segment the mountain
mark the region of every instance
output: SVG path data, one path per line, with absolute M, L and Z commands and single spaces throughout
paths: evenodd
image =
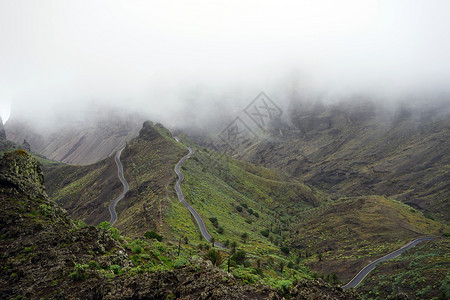
M 181 143 L 176 141 L 170 132 L 160 124 L 145 122 L 138 137 L 128 142 L 122 153 L 121 160 L 130 189 L 117 207 L 118 219 L 115 226 L 129 236 L 139 238 L 149 231 L 153 231 L 176 244 L 179 240 L 185 240 L 198 251 L 207 247 L 194 220 L 185 206 L 179 202 L 174 191 L 175 177 L 174 166 L 188 152 L 186 147 L 190 147 L 194 152 L 181 168 L 185 178 L 182 187 L 185 199 L 202 217 L 209 233 L 218 241 L 227 245 L 235 244 L 250 255 L 253 262 L 231 272 L 236 276 L 249 282 L 262 282 L 271 286 L 274 279 L 291 281 L 297 277 L 309 279 L 321 277 L 330 281 L 344 283 L 369 261 L 380 257 L 400 247 L 415 238 L 425 235 L 442 236 L 450 231 L 442 222 L 432 220 L 421 212 L 392 198 L 381 196 L 340 197 L 336 194 L 328 194 L 322 190 L 305 184 L 299 179 L 280 169 L 270 169 L 247 162 L 238 160 L 210 149 L 200 146 L 183 134 L 178 135 Z M 117 170 L 112 156 L 95 164 L 86 166 L 59 166 L 46 168 L 45 173 L 49 194 L 68 210 L 70 215 L 93 225 L 109 220 L 108 204 L 121 192 L 122 186 L 117 177 Z M 441 267 L 431 267 L 422 284 L 428 284 L 434 280 L 443 281 L 445 276 L 430 276 Z M 439 251 L 444 251 L 442 244 L 438 244 Z
M 63 116 L 61 122 L 51 125 L 44 125 L 36 121 L 25 120 L 19 117 L 12 116 L 5 125 L 6 136 L 12 141 L 18 144 L 28 144 L 31 150 L 47 157 L 52 160 L 73 164 L 91 164 L 107 157 L 116 151 L 132 138 L 136 136 L 143 121 L 142 117 L 136 114 L 125 114 L 111 108 L 96 107 L 81 117 L 73 120 L 69 118 L 65 121 Z
M 388 108 L 369 100 L 332 103 L 331 104 L 311 103 L 294 103 L 287 113 L 289 121 L 278 122 L 254 143 L 244 149 L 240 149 L 236 157 L 259 165 L 283 170 L 313 186 L 329 193 L 335 198 L 344 196 L 385 195 L 399 200 L 429 215 L 444 221 L 450 221 L 449 182 L 450 160 L 450 105 L 446 102 L 424 105 L 405 104 L 396 108 Z
M 150 228 L 154 229 L 162 226 L 162 211 L 174 197 L 174 191 L 171 185 L 175 180 L 174 166 L 187 150 L 176 142 L 171 136 L 169 131 L 160 125 L 155 125 L 150 122 L 145 122 L 137 137 L 129 142 L 122 153 L 121 158 L 125 176 L 131 186 L 130 190 L 116 208 L 121 216 L 115 225 L 130 236 L 141 235 Z M 111 201 L 122 192 L 122 185 L 117 176 L 117 168 L 113 155 L 94 164 L 83 166 L 68 165 L 51 168 L 45 171 L 47 186 L 50 196 L 67 210 L 73 218 L 76 218 L 97 226 L 101 221 L 109 221 L 110 217 L 108 208 Z
M 293 299 L 360 299 L 356 293 L 333 287 L 320 280 L 299 280 L 289 289 L 275 289 L 267 286 L 244 284 L 242 280 L 215 267 L 210 263 L 190 254 L 192 249 L 145 239 L 132 240 L 121 235 L 119 231 L 105 223 L 98 227 L 88 226 L 82 222 L 69 220 L 66 211 L 62 209 L 46 195 L 43 176 L 39 162 L 22 149 L 11 152 L 6 152 L 0 160 L 0 250 L 2 254 L 0 260 L 2 267 L 0 274 L 0 298 L 5 299 L 62 299 L 166 299 L 170 298 L 189 299 L 280 299 L 284 296 Z

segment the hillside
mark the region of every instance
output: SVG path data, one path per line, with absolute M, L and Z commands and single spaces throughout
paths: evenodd
M 330 272 L 335 272 L 343 283 L 348 281 L 365 265 L 369 262 L 399 248 L 415 238 L 422 236 L 442 236 L 441 232 L 450 232 L 450 227 L 424 217 L 422 213 L 398 201 L 378 196 L 368 196 L 364 197 L 343 198 L 301 215 L 293 228 L 299 234 L 292 236 L 292 244 L 303 252 L 311 252 L 315 256 L 308 261 L 310 268 L 321 273 Z
M 102 108 L 92 108 L 94 109 L 82 117 L 78 120 L 66 120 L 62 117 L 59 123 L 50 127 L 47 125 L 36 124 L 31 121 L 12 116 L 5 125 L 6 137 L 17 144 L 21 144 L 26 140 L 29 145 L 29 149 L 50 159 L 66 163 L 83 165 L 95 163 L 109 156 L 116 151 L 128 141 L 137 135 L 143 121 L 142 117 L 135 114 L 129 115 L 125 115 L 112 109 Z
M 131 236 L 138 236 L 150 229 L 160 231 L 165 224 L 162 213 L 174 198 L 174 189 L 170 186 L 175 180 L 175 175 L 173 167 L 186 150 L 170 137 L 170 132 L 158 125 L 146 122 L 140 131 L 139 136 L 127 144 L 121 156 L 125 176 L 130 185 L 130 190 L 116 208 L 120 216 L 115 226 Z M 80 166 L 69 165 L 46 169 L 45 173 L 48 192 L 51 197 L 68 211 L 71 217 L 79 219 L 89 224 L 96 225 L 103 221 L 110 221 L 110 216 L 108 208 L 113 199 L 122 192 L 122 185 L 117 176 L 117 168 L 113 155 L 92 165 Z
M 374 298 L 378 297 L 383 298 L 400 293 L 408 294 L 410 299 L 446 299 L 450 298 L 450 238 L 444 239 L 434 240 L 422 245 L 417 246 L 409 250 L 396 259 L 382 263 L 358 289 L 361 292 Z
M 449 221 L 450 211 L 449 195 L 450 147 L 450 127 L 449 106 L 447 102 L 433 105 L 423 105 L 405 104 L 397 108 L 388 108 L 367 100 L 354 101 L 326 105 L 318 103 L 294 103 L 288 112 L 290 121 L 276 123 L 268 133 L 246 149 L 241 149 L 238 158 L 263 166 L 281 169 L 315 187 L 323 189 L 335 198 L 342 196 L 385 195 L 399 200 L 425 213 L 445 221 Z
M 98 228 L 68 218 L 67 213 L 47 197 L 43 184 L 44 180 L 40 164 L 25 151 L 6 152 L 0 160 L 0 197 L 2 213 L 0 215 L 0 245 L 2 269 L 0 273 L 0 297 L 4 299 L 38 299 L 42 298 L 57 299 L 63 298 L 80 299 L 164 299 L 172 298 L 187 299 L 280 299 L 284 296 L 294 299 L 360 299 L 354 292 L 344 292 L 319 280 L 308 281 L 299 280 L 291 287 L 276 289 L 267 286 L 243 284 L 242 280 L 222 271 L 198 257 L 192 257 L 191 250 L 152 240 L 130 239 L 120 235 L 120 231 L 103 222 Z
M 125 176 L 130 185 L 130 190 L 119 204 L 117 228 L 134 237 L 140 237 L 149 230 L 155 231 L 169 241 L 186 240 L 194 252 L 205 250 L 207 246 L 189 212 L 177 199 L 174 192 L 175 175 L 173 167 L 187 152 L 185 145 L 193 148 L 194 154 L 183 165 L 181 169 L 185 177 L 182 187 L 186 199 L 197 211 L 203 219 L 208 230 L 214 238 L 227 246 L 244 250 L 252 258 L 244 268 L 231 271 L 235 276 L 249 282 L 261 281 L 273 286 L 275 280 L 286 280 L 291 283 L 294 278 L 312 278 L 320 276 L 330 281 L 346 281 L 368 262 L 400 247 L 412 239 L 422 235 L 439 235 L 450 230 L 442 224 L 425 217 L 421 212 L 394 200 L 378 196 L 346 198 L 331 201 L 327 194 L 306 185 L 286 173 L 243 162 L 199 146 L 183 135 L 179 144 L 163 126 L 145 122 L 139 136 L 128 143 L 121 157 Z M 47 186 L 51 195 L 66 207 L 71 215 L 78 217 L 90 224 L 96 224 L 109 219 L 108 205 L 122 188 L 117 176 L 115 163 L 111 157 L 96 164 L 88 166 L 65 166 L 49 169 L 46 173 Z

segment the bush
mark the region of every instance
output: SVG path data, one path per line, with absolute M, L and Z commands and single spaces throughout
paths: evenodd
M 280 248 L 283 253 L 288 254 L 289 254 L 290 251 L 288 247 L 284 246 Z
M 243 208 L 241 206 L 237 206 L 236 209 L 238 212 L 242 212 Z
M 147 231 L 144 235 L 145 238 L 150 239 L 155 239 L 160 242 L 162 241 L 163 237 L 155 232 L 153 231 Z
M 110 233 L 113 238 L 119 241 L 121 240 L 121 231 L 116 228 L 112 227 L 108 221 L 103 221 L 105 222 L 101 222 L 97 227 L 106 229 Z
M 177 269 L 189 264 L 190 263 L 188 259 L 182 256 L 180 256 L 176 258 L 173 264 L 174 268 L 176 268 Z
M 45 204 L 41 204 L 39 207 L 41 212 L 43 215 L 48 217 L 49 216 L 52 214 L 52 210 L 51 206 Z
M 249 206 L 245 203 L 243 203 L 242 206 L 243 207 L 247 209 L 248 207 Z
M 277 289 L 283 294 L 287 294 L 289 291 L 292 285 L 292 282 L 289 280 L 279 280 L 277 284 Z
M 111 265 L 110 268 L 110 270 L 112 270 L 114 274 L 120 274 L 121 272 L 121 267 L 118 265 Z
M 88 265 L 90 269 L 99 269 L 101 268 L 99 264 L 95 261 L 91 260 L 92 261 L 89 261 Z
M 86 269 L 90 268 L 89 267 L 89 265 L 85 264 L 78 264 L 76 262 L 72 273 L 71 273 L 67 276 L 73 280 L 78 281 L 83 280 L 87 278 Z
M 138 254 L 142 253 L 143 251 L 142 247 L 138 245 L 134 246 L 134 247 L 132 251 Z
M 259 214 L 257 212 L 253 212 L 253 215 L 257 218 L 259 218 Z
M 223 227 L 219 227 L 217 231 L 219 234 L 223 234 L 224 232 L 224 228 Z
M 253 214 L 253 212 L 254 214 L 253 209 L 250 208 L 246 211 L 250 214 Z
M 269 237 L 269 230 L 267 229 L 262 231 L 261 230 L 261 234 L 265 237 Z

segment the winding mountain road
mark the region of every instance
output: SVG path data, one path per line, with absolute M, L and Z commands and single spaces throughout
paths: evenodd
M 116 222 L 117 218 L 117 214 L 115 209 L 118 202 L 123 199 L 126 193 L 128 192 L 129 188 L 128 182 L 125 179 L 123 175 L 123 167 L 121 163 L 120 158 L 122 151 L 126 148 L 124 147 L 121 149 L 116 153 L 115 160 L 118 170 L 118 176 L 124 187 L 122 193 L 110 204 L 109 209 L 111 216 L 110 222 L 111 226 Z
M 349 281 L 346 285 L 342 286 L 342 289 L 346 289 L 353 288 L 357 287 L 368 274 L 374 269 L 375 269 L 377 264 L 394 258 L 400 255 L 407 250 L 413 247 L 422 242 L 435 239 L 438 237 L 423 237 L 414 240 L 394 251 L 372 262 L 367 265 L 356 275 L 355 275 L 353 279 Z
M 200 215 L 196 211 L 190 204 L 185 201 L 181 188 L 181 184 L 184 180 L 184 176 L 180 169 L 181 165 L 195 152 L 191 148 L 187 147 L 190 153 L 185 156 L 177 163 L 175 167 L 175 171 L 178 176 L 178 179 L 175 186 L 175 189 L 177 193 L 179 201 L 185 205 L 196 221 L 198 225 L 202 235 L 206 240 L 210 242 L 212 237 L 207 230 L 204 222 Z M 214 245 L 222 249 L 227 249 L 220 242 L 214 241 Z M 174 139 L 179 142 L 178 138 Z

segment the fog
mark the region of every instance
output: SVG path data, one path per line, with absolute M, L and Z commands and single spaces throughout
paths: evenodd
M 136 112 L 171 126 L 201 125 L 239 112 L 262 90 L 281 106 L 286 108 L 293 94 L 332 100 L 355 94 L 365 94 L 386 102 L 414 95 L 447 95 L 450 87 L 450 2 L 446 0 L 410 1 L 125 1 L 110 0 L 41 1 L 0 0 L 0 108 L 4 119 L 11 105 L 11 117 L 28 119 L 41 125 L 52 125 L 56 122 L 63 123 L 84 114 L 91 107 L 106 104 L 127 112 Z

